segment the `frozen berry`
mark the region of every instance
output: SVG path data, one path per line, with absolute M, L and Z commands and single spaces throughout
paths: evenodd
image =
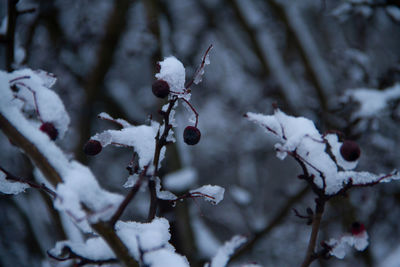
M 193 126 L 187 126 L 185 129 L 183 134 L 184 142 L 189 145 L 195 145 L 199 142 L 201 135 L 201 134 L 199 129 Z
M 166 81 L 162 80 L 156 80 L 152 85 L 152 91 L 154 95 L 160 98 L 164 98 L 167 97 L 170 92 L 170 88 L 168 83 Z
M 55 140 L 56 139 L 58 135 L 58 131 L 54 126 L 52 123 L 46 122 L 40 126 L 40 130 L 45 133 L 49 136 L 51 140 Z
M 360 148 L 356 142 L 349 140 L 345 140 L 342 145 L 340 149 L 340 152 L 343 158 L 347 161 L 355 161 L 359 158 L 361 153 Z
M 354 222 L 352 225 L 351 229 L 351 233 L 354 235 L 358 235 L 364 232 L 365 231 L 365 227 L 364 224 L 358 222 Z
M 96 140 L 89 140 L 84 146 L 83 150 L 86 155 L 94 156 L 95 155 L 99 154 L 102 150 L 102 146 L 100 142 Z

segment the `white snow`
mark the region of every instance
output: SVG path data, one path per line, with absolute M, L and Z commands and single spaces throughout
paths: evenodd
M 182 192 L 187 190 L 191 188 L 197 181 L 197 173 L 195 169 L 193 168 L 188 167 L 183 169 L 182 169 L 172 173 L 166 175 L 163 179 L 163 184 L 166 189 L 171 190 L 177 192 Z
M 267 116 L 262 114 L 246 113 L 248 119 L 258 124 L 265 129 L 267 133 L 277 137 L 279 141 L 275 146 L 278 158 L 284 159 L 288 153 L 296 153 L 296 157 L 303 163 L 307 170 L 308 174 L 313 176 L 313 183 L 323 190 L 328 195 L 332 195 L 338 192 L 347 184 L 351 182 L 355 185 L 361 185 L 378 182 L 386 182 L 400 178 L 399 174 L 395 172 L 387 176 L 383 175 L 378 175 L 366 172 L 362 172 L 350 171 L 357 166 L 357 162 L 350 163 L 345 161 L 340 154 L 340 147 L 342 144 L 335 135 L 331 134 L 323 136 L 319 133 L 312 121 L 302 117 L 295 117 L 289 116 L 277 109 L 273 115 Z M 331 154 L 327 153 L 330 148 Z
M 160 72 L 155 75 L 157 79 L 166 81 L 169 85 L 170 86 L 170 90 L 176 92 L 183 92 L 185 81 L 185 69 L 183 65 L 179 60 L 172 56 L 165 58 L 163 61 L 159 62 L 159 63 L 161 67 Z
M 145 264 L 149 264 L 150 266 L 171 267 L 190 266 L 186 258 L 176 253 L 172 245 L 168 241 L 170 240 L 171 236 L 169 232 L 169 222 L 163 218 L 155 218 L 151 223 L 126 222 L 118 221 L 116 225 L 117 233 L 126 245 L 134 257 L 138 260 L 140 259 L 140 250 L 144 255 L 143 259 Z
M 346 102 L 350 101 L 354 101 L 360 104 L 359 108 L 356 112 L 352 114 L 352 119 L 363 118 L 369 118 L 374 117 L 378 115 L 387 108 L 388 101 L 398 99 L 400 98 L 400 84 L 398 83 L 391 87 L 384 90 L 362 88 L 347 90 L 342 100 L 342 101 Z
M 392 19 L 398 22 L 400 22 L 400 8 L 397 6 L 391 5 L 386 7 L 386 11 Z
M 248 240 L 243 236 L 235 236 L 230 240 L 226 242 L 225 242 L 223 246 L 219 248 L 216 254 L 212 259 L 210 265 L 206 264 L 205 266 L 214 267 L 222 267 L 226 266 L 230 258 L 230 257 L 235 251 L 238 248 Z
M 134 186 L 139 178 L 139 175 L 138 174 L 134 174 L 129 176 L 128 176 L 127 180 L 124 184 L 123 187 L 125 188 L 129 188 Z
M 30 187 L 26 184 L 18 182 L 13 182 L 6 179 L 6 174 L 0 170 L 0 192 L 6 194 L 17 194 L 25 191 L 25 190 Z
M 54 205 L 57 209 L 65 212 L 70 215 L 75 222 L 85 231 L 89 232 L 91 231 L 86 221 L 95 222 L 100 219 L 105 221 L 111 217 L 122 201 L 122 196 L 117 194 L 111 193 L 101 189 L 97 181 L 89 169 L 85 166 L 73 160 L 69 165 L 69 170 L 63 177 L 65 182 L 59 184 L 56 191 L 57 197 L 55 200 Z M 90 214 L 82 207 L 82 203 L 86 208 L 90 210 Z
M 343 259 L 347 253 L 348 247 L 353 247 L 357 250 L 359 251 L 363 251 L 368 245 L 369 244 L 368 239 L 368 235 L 366 231 L 363 231 L 363 232 L 357 235 L 346 234 L 339 239 L 330 239 L 327 243 L 327 245 L 331 246 L 332 248 L 330 252 L 331 255 L 336 257 L 340 259 Z
M 157 250 L 146 253 L 143 258 L 145 263 L 148 264 L 145 266 L 158 267 L 186 267 L 190 266 L 186 258 L 170 250 L 163 248 Z
M 112 118 L 109 114 L 105 112 L 101 112 L 97 117 L 101 119 L 106 120 L 114 121 L 124 127 L 130 127 L 131 125 L 125 120 L 119 118 L 117 119 Z
M 152 121 L 150 126 L 146 125 L 134 126 L 129 124 L 125 126 L 120 130 L 107 130 L 101 133 L 95 135 L 90 139 L 97 140 L 101 143 L 103 147 L 107 146 L 111 144 L 125 146 L 133 148 L 139 157 L 139 167 L 142 169 L 153 162 L 154 153 L 155 149 L 155 138 L 159 129 L 159 123 Z M 162 149 L 159 162 L 163 160 L 165 152 L 165 149 Z
M 105 260 L 114 259 L 115 255 L 104 240 L 101 237 L 89 238 L 86 242 L 81 242 L 63 241 L 57 242 L 54 248 L 50 250 L 50 253 L 57 256 L 62 255 L 64 248 L 69 248 L 74 253 L 83 257 L 94 260 Z
M 169 224 L 167 220 L 163 218 L 155 218 L 151 223 L 126 222 L 118 221 L 115 228 L 118 235 L 127 247 L 133 257 L 138 261 L 142 260 L 144 265 L 164 267 L 188 267 L 189 265 L 186 258 L 176 253 L 172 245 L 168 242 L 171 237 L 169 230 Z M 77 254 L 92 260 L 101 260 L 114 259 L 115 255 L 101 237 L 93 237 L 84 242 L 77 242 L 67 241 L 57 242 L 56 246 L 50 252 L 54 255 L 58 256 L 62 255 L 63 249 L 67 247 Z
M 230 187 L 229 190 L 231 196 L 236 202 L 240 204 L 245 205 L 249 204 L 252 200 L 252 196 L 251 195 L 248 191 L 241 187 L 234 185 Z
M 214 185 L 205 185 L 201 187 L 196 189 L 190 190 L 190 193 L 193 194 L 199 193 L 203 195 L 204 200 L 211 202 L 211 203 L 216 205 L 217 204 L 221 201 L 223 200 L 225 189 L 222 187 Z
M 66 132 L 70 123 L 70 119 L 60 98 L 54 91 L 50 89 L 57 79 L 53 75 L 40 70 L 34 71 L 27 69 L 22 69 L 8 74 L 10 84 L 18 87 L 18 91 L 14 95 L 24 103 L 24 110 L 33 111 L 38 110 L 39 114 L 37 114 L 43 122 L 49 122 L 54 125 L 58 132 L 58 138 L 62 138 Z M 27 78 L 20 78 L 25 77 Z
M 170 192 L 165 190 L 161 191 L 161 182 L 159 177 L 157 177 L 155 178 L 156 184 L 156 194 L 158 199 L 167 200 L 176 200 L 177 198 L 177 196 Z

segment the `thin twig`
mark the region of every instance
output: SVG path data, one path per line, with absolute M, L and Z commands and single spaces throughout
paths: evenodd
M 201 71 L 204 70 L 205 65 L 207 58 L 208 55 L 210 51 L 213 47 L 213 45 L 210 45 L 203 56 L 200 66 L 197 69 L 191 80 L 185 85 L 185 89 L 188 89 L 194 82 L 197 79 L 200 74 L 201 77 Z
M 12 181 L 21 183 L 29 185 L 32 188 L 34 188 L 42 190 L 50 195 L 54 198 L 58 197 L 57 196 L 56 192 L 55 192 L 49 188 L 44 184 L 39 184 L 32 181 L 27 180 L 23 178 L 18 177 L 5 170 L 5 169 L 0 166 L 0 170 L 6 174 L 6 180 L 10 180 Z
M 54 255 L 49 251 L 47 251 L 47 255 L 51 258 L 55 260 L 60 262 L 75 259 L 79 260 L 79 263 L 77 263 L 77 266 L 82 266 L 88 264 L 95 264 L 100 265 L 110 263 L 114 263 L 118 262 L 118 260 L 114 258 L 107 259 L 103 260 L 98 260 L 90 259 L 86 257 L 80 255 L 72 251 L 70 247 L 66 247 L 63 249 L 66 249 L 68 254 L 70 254 L 66 257 L 62 258 Z
M 7 46 L 6 51 L 6 70 L 10 72 L 13 70 L 14 57 L 15 41 L 16 23 L 17 19 L 17 15 L 18 15 L 16 6 L 18 1 L 16 0 L 8 0 L 8 12 L 7 17 L 8 21 L 6 35 L 6 42 Z
M 138 178 L 138 179 L 135 184 L 132 188 L 131 190 L 120 205 L 116 212 L 115 213 L 111 218 L 109 222 L 113 227 L 115 224 L 121 216 L 128 205 L 132 199 L 133 199 L 140 188 L 142 184 L 143 180 L 146 175 L 149 165 L 148 165 L 143 168 L 143 169 Z
M 325 200 L 318 198 L 317 200 L 316 198 L 316 203 L 315 214 L 313 215 L 312 226 L 312 230 L 310 236 L 308 247 L 306 253 L 305 259 L 304 259 L 302 264 L 301 267 L 306 267 L 310 265 L 312 261 L 316 259 L 314 256 L 315 252 L 315 248 L 319 230 L 323 212 L 324 210 Z
M 199 115 L 198 113 L 188 100 L 187 100 L 184 98 L 179 98 L 182 100 L 188 105 L 195 115 L 196 119 L 195 126 L 196 128 L 198 124 L 198 119 Z

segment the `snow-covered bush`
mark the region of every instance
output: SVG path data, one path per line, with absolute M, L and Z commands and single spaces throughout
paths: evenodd
M 132 149 L 134 160 L 128 164 L 129 178 L 125 186 L 132 189 L 125 197 L 102 189 L 89 168 L 67 157 L 54 141 L 63 137 L 67 130 L 70 119 L 61 100 L 51 89 L 57 79 L 51 74 L 43 71 L 21 70 L 10 73 L 0 72 L 1 93 L 0 117 L 1 127 L 12 143 L 20 147 L 31 159 L 36 169 L 38 179 L 43 179 L 41 184 L 14 176 L 11 172 L 1 168 L 0 175 L 0 191 L 6 194 L 18 194 L 31 187 L 43 190 L 53 198 L 54 207 L 61 213 L 68 217 L 82 231 L 91 235 L 88 239 L 76 241 L 68 240 L 58 242 L 53 249 L 48 250 L 49 257 L 60 261 L 72 260 L 81 265 L 88 264 L 120 263 L 125 266 L 189 266 L 189 262 L 184 255 L 178 254 L 169 242 L 171 238 L 168 219 L 156 217 L 158 200 L 166 200 L 172 203 L 186 199 L 200 197 L 217 205 L 224 197 L 224 187 L 207 185 L 191 190 L 181 196 L 177 196 L 170 192 L 162 189 L 162 182 L 158 176 L 158 172 L 165 155 L 166 146 L 176 141 L 173 130 L 178 126 L 175 120 L 175 110 L 181 100 L 196 115 L 193 128 L 197 129 L 199 115 L 189 101 L 191 95 L 189 86 L 200 83 L 205 67 L 209 62 L 209 46 L 193 79 L 185 85 L 185 70 L 181 62 L 174 57 L 169 57 L 159 63 L 160 70 L 154 77 L 167 84 L 168 103 L 159 111 L 163 119 L 160 123 L 152 119 L 148 124 L 135 126 L 122 119 L 115 119 L 103 112 L 98 117 L 116 124 L 121 130 L 107 130 L 93 136 L 83 150 L 90 156 L 100 153 L 103 147 L 111 145 Z M 120 217 L 135 195 L 147 183 L 151 198 L 147 222 L 121 221 Z M 225 266 L 234 250 L 247 239 L 238 236 L 224 245 L 210 262 L 211 266 Z M 42 127 L 46 123 L 50 124 L 55 135 Z

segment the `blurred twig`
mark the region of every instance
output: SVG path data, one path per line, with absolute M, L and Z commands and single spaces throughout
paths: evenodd
M 97 51 L 97 60 L 94 65 L 91 72 L 88 74 L 86 82 L 84 86 L 85 87 L 86 97 L 85 102 L 82 107 L 83 111 L 80 117 L 79 128 L 81 132 L 80 139 L 76 148 L 75 153 L 77 159 L 83 162 L 87 160 L 86 159 L 81 151 L 84 144 L 90 136 L 91 126 L 91 121 L 93 117 L 93 105 L 100 95 L 99 91 L 102 91 L 103 84 L 105 77 L 112 65 L 114 56 L 119 42 L 125 30 L 130 7 L 134 1 L 130 0 L 120 0 L 114 2 L 114 6 L 107 21 L 104 36 Z
M 270 233 L 275 227 L 279 226 L 291 210 L 293 205 L 298 202 L 306 195 L 309 190 L 308 186 L 298 191 L 293 197 L 289 198 L 280 210 L 273 218 L 267 226 L 263 229 L 254 233 L 247 243 L 242 247 L 231 257 L 231 261 L 236 259 L 248 252 L 251 251 L 256 243 Z

